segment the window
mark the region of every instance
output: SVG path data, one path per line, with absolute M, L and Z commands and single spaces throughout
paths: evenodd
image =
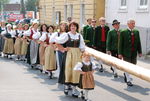
M 80 7 L 80 26 L 82 27 L 84 25 L 85 17 L 85 4 L 81 4 Z
M 117 12 L 122 13 L 127 13 L 128 12 L 127 9 L 127 0 L 118 0 L 120 1 L 119 4 L 119 11 Z
M 121 6 L 126 6 L 127 2 L 126 4 L 126 0 L 121 0 Z
M 140 6 L 147 6 L 148 1 L 146 0 L 140 0 Z
M 67 21 L 67 5 L 64 5 L 64 21 Z
M 138 12 L 148 12 L 148 0 L 139 0 L 139 5 L 137 11 Z
M 72 17 L 73 19 L 73 5 L 71 3 L 70 8 L 70 13 L 69 17 Z
M 55 24 L 55 7 L 52 7 L 52 24 Z

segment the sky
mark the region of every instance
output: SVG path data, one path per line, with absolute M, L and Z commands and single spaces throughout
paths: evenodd
M 20 0 L 10 0 L 10 3 L 14 3 L 19 2 L 20 4 Z

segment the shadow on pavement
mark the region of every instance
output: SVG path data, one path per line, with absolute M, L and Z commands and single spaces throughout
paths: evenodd
M 126 100 L 127 101 L 142 101 L 138 99 L 124 93 L 113 88 L 109 86 L 104 84 L 97 81 L 95 81 L 96 85 L 110 92 L 111 93 L 116 95 Z

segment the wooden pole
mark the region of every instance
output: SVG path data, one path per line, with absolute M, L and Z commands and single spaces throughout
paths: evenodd
M 150 69 L 148 69 L 138 66 L 122 60 L 116 58 L 111 56 L 98 51 L 91 48 L 86 47 L 86 51 L 88 52 L 97 59 L 100 60 L 105 63 L 111 66 L 113 66 L 122 71 L 127 72 L 130 74 L 131 74 L 146 81 L 150 82 Z

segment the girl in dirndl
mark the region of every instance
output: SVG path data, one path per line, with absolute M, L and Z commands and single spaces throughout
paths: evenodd
M 69 91 L 69 86 L 73 87 L 72 88 L 72 96 L 74 97 L 78 97 L 78 95 L 79 95 L 77 90 L 76 87 L 79 83 L 79 81 L 80 73 L 73 70 L 74 66 L 79 62 L 81 61 L 81 60 L 80 56 L 81 58 L 82 51 L 83 53 L 85 49 L 85 45 L 82 35 L 78 33 L 79 26 L 78 23 L 74 22 L 71 22 L 69 25 L 69 32 L 65 34 L 64 34 L 59 38 L 57 38 L 55 39 L 56 43 L 62 44 L 66 43 L 66 47 L 68 48 L 65 49 L 67 52 L 65 66 L 65 83 L 64 92 L 67 96 Z
M 22 39 L 21 39 L 23 36 L 23 25 L 22 24 L 18 24 L 17 27 L 17 28 L 18 29 L 14 30 L 16 34 L 15 36 L 16 38 L 14 46 L 14 52 L 17 57 L 16 61 L 17 60 L 21 60 L 21 51 L 22 43 Z
M 27 51 L 27 64 L 28 62 L 31 66 L 31 68 L 35 67 L 38 63 L 39 65 L 39 58 L 38 54 L 39 48 L 38 39 L 39 39 L 41 35 L 39 31 L 38 32 L 38 28 L 39 24 L 36 22 L 35 21 L 32 25 L 31 29 L 28 30 L 26 34 L 25 32 L 25 35 L 27 38 L 29 42 L 29 45 Z
M 65 43 L 59 44 L 60 43 L 56 44 L 58 42 L 54 39 L 58 39 L 61 38 L 65 33 L 66 35 L 66 33 L 68 30 L 67 23 L 63 21 L 62 21 L 59 26 L 58 31 L 58 32 L 53 33 L 53 34 L 50 39 L 50 42 L 55 44 L 57 46 L 56 53 L 57 66 L 57 70 L 55 72 L 55 76 L 58 77 L 58 83 L 63 84 L 65 83 L 65 65 L 66 55 L 66 51 L 63 49 L 66 48 L 66 44 Z
M 5 41 L 3 35 L 1 35 L 2 32 L 6 30 L 5 23 L 3 20 L 0 25 L 0 56 L 4 57 L 3 56 L 3 54 L 4 42 Z
M 12 55 L 14 52 L 14 40 L 15 34 L 13 30 L 12 29 L 12 25 L 11 24 L 7 24 L 6 29 L 6 30 L 2 32 L 2 36 L 3 35 L 5 40 L 3 52 L 6 56 L 7 57 L 10 59 L 12 59 Z
M 47 37 L 47 25 L 46 24 L 42 24 L 40 28 L 41 37 L 39 39 L 39 46 L 40 44 L 39 49 L 39 58 L 40 62 L 39 69 L 42 71 L 44 63 L 44 60 L 45 56 L 44 58 L 45 52 L 45 42 L 47 38 L 46 35 Z
M 23 34 L 22 41 L 21 52 L 22 60 L 25 61 L 26 61 L 26 58 L 25 57 L 27 53 L 27 48 L 29 43 L 27 42 L 27 38 L 25 37 L 25 33 L 27 33 L 29 28 L 29 25 L 27 24 L 26 23 L 23 27 Z
M 90 60 L 91 56 L 88 52 L 84 52 L 82 55 L 82 62 L 79 62 L 75 65 L 74 70 L 80 73 L 80 77 L 79 86 L 77 86 L 81 89 L 83 89 L 83 91 L 81 91 L 81 95 L 82 99 L 84 99 L 86 101 L 90 101 L 88 97 L 88 94 L 89 90 L 93 90 L 95 86 L 93 74 L 94 70 L 97 68 L 95 64 Z
M 46 36 L 46 41 L 45 39 L 46 44 L 45 53 L 45 61 L 43 71 L 45 71 L 49 74 L 48 75 L 50 78 L 51 80 L 53 77 L 53 73 L 51 72 L 56 70 L 56 60 L 55 49 L 55 45 L 52 43 L 50 43 L 50 38 L 52 35 L 54 31 L 54 26 L 50 25 L 48 28 L 48 34 Z

